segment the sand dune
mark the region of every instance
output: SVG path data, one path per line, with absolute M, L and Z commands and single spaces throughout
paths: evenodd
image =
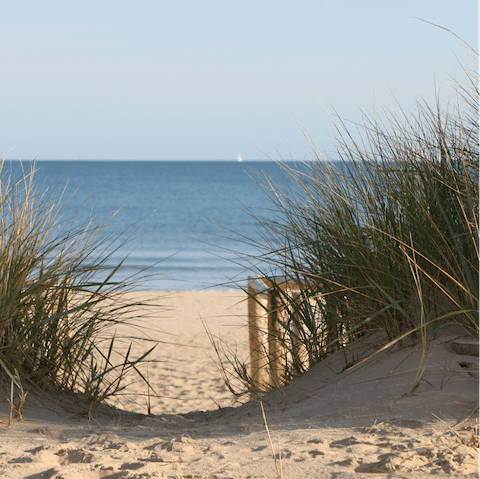
M 153 416 L 101 406 L 88 418 L 79 414 L 87 408 L 79 398 L 65 393 L 54 399 L 30 395 L 25 406 L 23 422 L 17 419 L 7 428 L 8 409 L 6 399 L 0 402 L 0 472 L 7 478 L 223 478 L 275 478 L 281 476 L 287 478 L 353 478 L 392 477 L 421 478 L 437 475 L 448 477 L 478 477 L 478 450 L 472 446 L 472 428 L 478 424 L 478 357 L 455 355 L 450 342 L 456 331 L 446 332 L 430 343 L 418 386 L 412 391 L 422 352 L 420 342 L 413 342 L 400 349 L 386 351 L 347 370 L 344 354 L 337 353 L 279 391 L 268 394 L 263 401 L 272 441 L 268 437 L 259 401 L 251 401 L 237 407 L 228 407 L 232 398 L 219 380 L 215 366 L 208 356 L 212 354 L 200 317 L 207 321 L 213 333 L 219 335 L 232 347 L 239 346 L 239 354 L 246 354 L 246 330 L 240 326 L 245 319 L 246 307 L 242 293 L 220 292 L 184 292 L 176 294 L 159 293 L 163 303 L 175 309 L 152 320 L 152 331 L 161 328 L 173 333 L 183 346 L 164 345 L 155 352 L 158 363 L 149 367 L 149 378 L 162 397 L 150 398 Z M 382 341 L 380 336 L 371 335 L 350 346 L 346 360 L 365 358 Z M 140 411 L 145 407 L 145 397 L 138 396 L 135 403 L 124 401 L 124 405 Z M 140 392 L 133 384 L 129 392 Z

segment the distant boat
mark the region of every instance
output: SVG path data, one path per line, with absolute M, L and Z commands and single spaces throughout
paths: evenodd
M 243 160 L 241 156 L 242 155 L 238 155 L 237 160 L 238 162 L 242 162 Z

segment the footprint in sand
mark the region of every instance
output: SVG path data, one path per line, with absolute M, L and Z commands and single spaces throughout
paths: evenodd
M 24 457 L 20 457 L 14 458 L 8 461 L 9 464 L 13 464 L 28 463 L 33 462 L 33 460 L 32 458 L 27 456 L 22 456 Z
M 164 444 L 160 447 L 168 452 L 195 453 L 197 449 L 196 445 L 196 441 L 190 438 L 186 437 L 182 437 L 178 439 L 173 439 L 168 442 Z
M 324 440 L 315 438 L 315 439 L 308 440 L 307 443 L 312 444 L 323 444 L 325 441 Z
M 59 473 L 58 469 L 53 468 L 51 468 L 47 470 L 42 472 L 27 476 L 23 479 L 50 479 Z
M 126 463 L 119 467 L 121 468 L 118 469 L 123 470 L 136 470 L 141 468 L 145 466 L 145 463 L 139 462 L 135 462 L 137 463 Z
M 81 449 L 74 449 L 70 450 L 62 449 L 56 453 L 60 458 L 60 464 L 63 465 L 83 463 L 91 463 L 93 459 L 93 454 L 87 452 Z
M 252 448 L 252 452 L 258 452 L 263 450 L 267 448 L 267 446 L 259 446 L 257 447 L 253 449 Z
M 332 448 L 336 448 L 347 447 L 356 444 L 365 444 L 357 439 L 356 437 L 352 436 L 349 437 L 341 440 L 337 440 L 330 443 L 330 447 Z
M 333 462 L 328 465 L 335 465 L 345 467 L 349 467 L 352 465 L 353 461 L 354 460 L 350 458 L 342 461 Z

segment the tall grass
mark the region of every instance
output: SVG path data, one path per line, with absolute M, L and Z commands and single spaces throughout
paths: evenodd
M 466 71 L 467 83 L 455 82 L 455 93 L 444 100 L 439 97 L 433 106 L 419 99 L 411 112 L 401 109 L 370 115 L 363 112 L 361 124 L 351 124 L 340 118 L 336 123 L 336 151 L 333 157 L 321 153 L 305 131 L 305 135 L 311 146 L 312 161 L 292 164 L 280 162 L 290 185 L 282 189 L 263 173 L 259 182 L 271 204 L 268 216 L 250 212 L 258 221 L 263 240 L 253 243 L 262 252 L 256 274 L 270 277 L 289 317 L 274 316 L 290 337 L 290 344 L 301 341 L 308 352 L 309 361 L 299 366 L 292 362 L 285 374 L 300 372 L 325 356 L 329 347 L 338 348 L 368 329 L 381 329 L 393 343 L 419 331 L 424 339 L 446 324 L 456 324 L 469 334 L 478 336 L 479 263 L 478 250 L 479 219 L 478 86 L 476 75 Z M 299 292 L 291 294 L 275 283 L 272 273 L 297 282 Z
M 75 217 L 65 217 L 64 210 L 68 199 L 61 190 L 49 190 L 35 179 L 36 167 L 35 163 L 25 168 L 19 178 L 14 178 L 1 161 L 0 177 L 0 375 L 20 387 L 74 391 L 82 393 L 95 404 L 119 392 L 127 375 L 132 372 L 140 374 L 137 366 L 146 359 L 151 349 L 140 358 L 131 358 L 128 347 L 122 354 L 121 341 L 113 336 L 112 327 L 124 322 L 125 313 L 140 309 L 141 303 L 125 299 L 125 294 L 137 284 L 137 278 L 119 282 L 115 281 L 115 274 L 121 264 L 109 273 L 105 273 L 107 264 L 121 235 L 105 235 L 104 228 L 107 222 L 99 222 L 94 219 L 85 224 L 79 224 Z M 98 280 L 102 271 L 104 280 Z

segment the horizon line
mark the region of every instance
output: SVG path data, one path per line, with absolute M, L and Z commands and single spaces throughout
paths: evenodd
M 311 161 L 313 160 L 283 159 L 274 159 L 270 158 L 264 159 L 243 159 L 241 162 L 236 159 L 114 159 L 73 159 L 65 158 L 61 159 L 55 158 L 36 158 L 32 159 L 10 158 L 6 157 L 0 161 L 23 162 L 31 162 L 54 161 L 77 162 L 98 162 L 103 161 L 110 162 L 136 162 L 134 161 L 143 162 L 226 162 L 237 163 L 260 162 L 298 162 Z

